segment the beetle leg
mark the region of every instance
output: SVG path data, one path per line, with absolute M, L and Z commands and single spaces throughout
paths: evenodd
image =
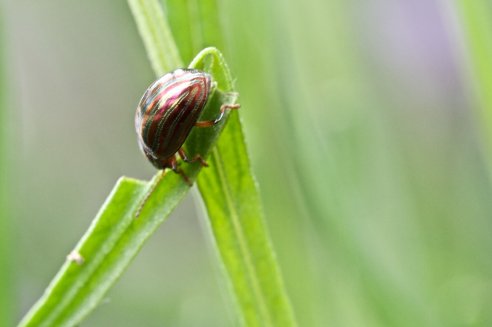
M 189 186 L 192 186 L 192 184 L 189 178 L 179 166 L 178 168 L 177 160 L 175 156 L 170 159 L 169 163 L 171 170 L 180 175 Z
M 239 96 L 239 93 L 237 92 L 232 91 L 230 92 L 226 92 L 222 93 L 224 96 L 232 98 L 236 98 L 236 100 Z
M 192 163 L 198 161 L 202 167 L 208 167 L 208 163 L 204 160 L 202 156 L 198 154 L 196 155 L 191 159 L 188 158 L 183 148 L 178 149 L 178 153 L 182 160 L 188 163 Z
M 195 123 L 196 128 L 197 127 L 209 127 L 213 126 L 217 124 L 223 119 L 225 111 L 228 110 L 240 109 L 240 104 L 223 104 L 220 109 L 220 113 L 218 117 L 214 120 L 200 121 Z

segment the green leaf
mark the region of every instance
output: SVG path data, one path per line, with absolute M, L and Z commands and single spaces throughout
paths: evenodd
M 210 167 L 204 170 L 198 178 L 198 185 L 205 203 L 210 221 L 211 232 L 228 279 L 229 284 L 239 309 L 240 319 L 247 326 L 265 325 L 270 326 L 294 326 L 295 321 L 267 233 L 257 189 L 250 166 L 238 112 L 233 112 L 216 147 L 208 160 Z M 189 0 L 180 2 L 168 1 L 168 6 L 180 13 L 187 12 L 191 20 L 192 32 L 198 33 L 203 43 L 212 40 L 222 44 L 222 37 L 217 31 L 219 9 L 216 1 L 210 0 L 201 2 Z M 231 75 L 223 57 L 215 48 L 207 48 L 201 52 L 189 66 L 211 72 L 220 89 L 226 92 L 233 92 L 233 84 Z M 186 44 L 183 52 L 189 51 L 190 45 Z M 146 49 L 150 54 L 156 49 Z M 175 30 L 182 29 L 180 24 Z M 169 18 L 174 16 L 168 12 Z M 154 68 L 158 63 L 152 63 Z M 157 68 L 156 75 L 161 70 Z M 189 144 L 194 144 L 192 138 Z
M 294 319 L 284 288 L 263 219 L 259 198 L 254 181 L 249 174 L 248 158 L 245 154 L 238 117 L 231 117 L 228 127 L 223 138 L 212 152 L 209 170 L 203 172 L 198 179 L 198 184 L 210 216 L 210 226 L 215 240 L 215 244 L 219 252 L 241 311 L 246 326 L 295 326 Z M 222 142 L 227 135 L 227 141 Z
M 154 71 L 159 77 L 172 70 L 184 66 L 180 57 L 174 40 L 161 6 L 158 1 L 154 0 L 147 1 L 145 0 L 127 0 L 138 27 L 139 31 Z
M 46 291 L 44 295 L 21 322 L 19 326 L 72 326 L 78 323 L 100 300 L 103 294 L 122 270 L 108 269 L 112 265 L 122 265 L 125 260 L 119 256 L 132 254 L 128 251 L 122 252 L 124 245 L 120 241 L 131 224 L 142 224 L 142 219 L 137 221 L 133 214 L 141 198 L 145 188 L 141 182 L 122 178 L 118 182 L 90 228 L 73 252 L 78 253 L 85 259 L 81 265 L 70 261 L 65 263 Z M 135 251 L 137 248 L 129 249 Z
M 259 195 L 250 166 L 244 137 L 238 113 L 233 111 L 221 137 L 208 160 L 210 167 L 204 170 L 198 178 L 198 185 L 206 206 L 213 238 L 228 279 L 229 284 L 239 309 L 240 320 L 247 326 L 295 326 L 295 320 L 281 277 L 264 221 Z M 199 35 L 201 40 L 222 42 L 222 37 L 217 29 L 219 8 L 215 0 L 199 1 L 168 1 L 168 6 L 180 13 L 188 12 L 188 16 L 193 18 L 189 23 L 192 31 Z M 233 92 L 233 84 L 231 75 L 223 57 L 215 48 L 207 48 L 200 52 L 189 66 L 211 72 L 221 91 Z M 147 43 L 147 50 L 150 54 L 155 51 L 152 43 Z M 152 65 L 158 75 L 161 69 L 155 61 Z M 184 29 L 180 26 L 175 26 L 175 30 L 180 29 L 182 38 Z M 194 45 L 185 44 L 183 53 Z M 194 140 L 190 137 L 189 144 L 195 144 Z M 168 12 L 169 18 L 174 16 Z
M 239 307 L 243 323 L 248 326 L 296 326 L 295 321 L 269 238 L 264 219 L 257 187 L 251 170 L 244 137 L 238 112 L 233 112 L 230 116 L 228 123 L 212 152 L 209 161 L 209 168 L 204 170 L 198 178 L 198 185 L 209 215 L 209 223 L 214 241 L 229 280 L 229 284 Z M 221 55 L 213 48 L 202 50 L 201 55 L 208 55 L 216 60 L 211 69 L 222 88 L 232 93 L 232 80 L 226 64 Z M 198 66 L 193 62 L 191 66 L 208 70 L 206 66 Z
M 148 183 L 123 177 L 118 182 L 89 229 L 71 254 L 42 297 L 21 321 L 20 326 L 75 326 L 95 308 L 141 248 L 145 241 L 168 216 L 189 190 L 189 186 L 177 174 L 160 172 Z M 211 174 L 200 182 L 200 188 L 209 188 L 210 194 L 205 197 L 205 202 L 210 206 L 209 213 L 216 218 L 211 224 L 217 245 L 240 307 L 243 319 L 249 325 L 269 325 L 288 326 L 294 324 L 291 311 L 285 294 L 263 222 L 259 199 L 250 171 L 239 120 L 235 112 L 231 121 L 232 130 L 229 134 L 233 143 L 239 142 L 239 146 L 230 147 L 228 143 L 216 150 L 211 160 L 214 164 L 210 169 Z M 157 75 L 182 65 L 159 4 L 153 0 L 146 1 L 128 0 Z M 204 119 L 217 116 L 220 106 L 224 103 L 234 101 L 236 96 L 225 91 L 232 91 L 231 76 L 220 54 L 215 48 L 208 48 L 201 52 L 190 66 L 212 72 L 217 88 L 203 112 Z M 193 130 L 185 144 L 189 155 L 199 153 L 205 156 L 209 153 L 225 124 L 221 123 L 211 128 Z M 237 170 L 222 168 L 220 159 L 227 159 L 234 148 L 238 151 Z M 196 163 L 182 166 L 186 175 L 193 181 L 202 167 Z M 221 196 L 228 196 L 223 205 L 219 206 L 220 199 L 209 198 L 214 192 Z M 244 271 L 235 269 L 237 264 L 243 265 Z M 233 183 L 230 187 L 224 187 L 227 182 Z M 238 237 L 238 243 L 230 243 Z M 242 174 L 234 178 L 231 174 Z M 220 227 L 220 221 L 227 225 Z
M 202 49 L 212 45 L 218 48 L 223 49 L 221 20 L 217 0 L 166 0 L 165 5 L 167 10 L 166 12 L 170 27 L 173 32 L 176 41 L 179 46 L 179 50 L 185 62 L 191 61 L 196 54 Z
M 72 326 L 78 323 L 95 308 L 141 248 L 146 240 L 169 215 L 184 197 L 190 188 L 179 175 L 167 171 L 157 173 L 151 182 L 147 183 L 123 177 L 116 185 L 89 229 L 76 247 L 73 253 L 80 255 L 84 262 L 80 265 L 69 260 L 63 266 L 42 297 L 21 322 L 20 326 Z M 185 146 L 202 151 L 206 156 L 224 125 L 219 123 L 213 128 L 193 130 Z M 219 92 L 215 93 L 204 110 L 204 115 L 216 115 L 224 97 Z M 190 180 L 194 180 L 202 166 L 197 163 L 182 166 Z
M 167 171 L 157 173 L 149 183 L 123 177 L 118 182 L 89 229 L 76 247 L 73 253 L 80 255 L 84 262 L 80 264 L 68 260 L 51 283 L 43 296 L 21 322 L 20 326 L 72 326 L 78 323 L 91 311 L 95 308 L 141 248 L 147 239 L 170 214 L 190 189 L 179 175 Z M 213 128 L 205 129 L 195 129 L 190 135 L 187 146 L 200 149 L 206 155 L 221 131 L 223 125 L 219 124 Z M 218 91 L 212 98 L 204 110 L 204 115 L 216 114 L 223 98 Z M 194 180 L 201 166 L 197 163 L 183 166 L 186 175 Z
M 74 250 L 74 254 L 80 255 L 84 262 L 80 264 L 69 260 L 64 264 L 42 297 L 21 321 L 20 326 L 72 326 L 77 324 L 95 308 L 141 248 L 146 240 L 169 215 L 190 189 L 181 176 L 173 173 L 158 172 L 149 183 L 123 177 L 116 185 L 89 229 Z M 185 145 L 191 151 L 187 152 L 191 155 L 197 152 L 192 149 L 199 149 L 201 154 L 207 155 L 223 127 L 223 123 L 207 129 L 193 129 Z M 215 91 L 203 112 L 204 117 L 217 116 L 220 106 L 225 100 L 225 95 Z M 201 168 L 200 164 L 195 163 L 181 166 L 187 176 L 193 181 Z

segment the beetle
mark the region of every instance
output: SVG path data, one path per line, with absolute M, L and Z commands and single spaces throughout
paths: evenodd
M 215 125 L 223 119 L 226 110 L 239 108 L 240 104 L 225 104 L 221 106 L 219 115 L 215 120 L 198 121 L 200 116 L 208 101 L 214 87 L 211 75 L 200 70 L 180 68 L 164 75 L 149 86 L 142 97 L 137 108 L 135 116 L 135 128 L 137 133 L 139 146 L 141 150 L 154 167 L 163 170 L 167 168 L 182 176 L 187 184 L 191 185 L 190 180 L 178 165 L 178 156 L 187 163 L 198 162 L 203 166 L 208 166 L 202 156 L 198 154 L 189 159 L 182 147 L 193 127 L 210 127 Z

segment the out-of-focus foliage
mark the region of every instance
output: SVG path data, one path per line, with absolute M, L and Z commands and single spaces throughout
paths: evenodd
M 457 9 L 462 28 L 461 30 L 464 44 L 466 48 L 464 55 L 466 60 L 466 65 L 471 71 L 468 77 L 471 89 L 474 89 L 474 94 L 476 97 L 475 105 L 478 110 L 478 115 L 479 125 L 482 130 L 484 141 L 488 143 L 483 145 L 488 156 L 490 168 L 492 170 L 492 72 L 492 36 L 492 5 L 490 1 L 484 0 L 470 1 L 456 0 Z
M 9 176 L 11 161 L 8 156 L 13 146 L 10 142 L 10 133 L 8 121 L 10 117 L 11 110 L 8 108 L 7 95 L 8 86 L 7 85 L 6 60 L 4 47 L 5 37 L 2 27 L 4 26 L 3 12 L 0 6 L 0 326 L 7 326 L 13 324 L 14 315 L 13 311 L 15 300 L 14 293 L 14 289 L 12 284 L 13 278 L 12 274 L 13 270 L 13 255 L 14 251 L 13 247 L 13 234 L 11 228 L 11 223 L 12 215 L 9 211 L 9 200 L 12 196 L 10 188 L 11 176 Z
M 480 26 L 490 8 L 486 1 L 468 2 L 484 5 L 484 11 L 467 11 L 459 2 L 431 1 L 371 1 L 311 0 L 299 2 L 254 0 L 222 2 L 219 27 L 227 33 L 227 46 L 224 50 L 237 82 L 249 142 L 274 243 L 300 326 L 406 326 L 491 325 L 492 284 L 491 191 L 487 159 L 490 145 L 479 127 L 489 123 L 473 109 L 490 106 L 480 100 L 486 92 L 480 67 L 487 61 L 478 53 L 491 42 L 491 32 Z M 5 7 L 8 64 L 12 72 L 9 88 L 17 101 L 15 131 L 19 146 L 8 153 L 16 159 L 18 193 L 12 203 L 18 235 L 14 270 L 18 281 L 14 289 L 20 300 L 15 315 L 19 317 L 30 306 L 74 244 L 119 175 L 149 178 L 153 171 L 139 154 L 133 134 L 132 115 L 140 94 L 153 78 L 128 9 L 123 2 L 34 2 L 8 0 Z M 228 326 L 226 297 L 222 297 L 211 259 L 192 202 L 185 203 L 143 251 L 130 270 L 86 324 L 93 326 L 119 325 L 172 326 Z M 186 29 L 193 28 L 193 19 L 184 19 L 167 4 L 168 16 Z M 194 53 L 182 53 L 185 61 Z

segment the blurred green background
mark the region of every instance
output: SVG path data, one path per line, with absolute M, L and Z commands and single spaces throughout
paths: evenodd
M 253 167 L 258 179 L 271 235 L 300 326 L 492 326 L 492 214 L 490 113 L 492 109 L 492 56 L 492 4 L 488 1 L 374 1 L 310 0 L 304 1 L 256 0 L 248 1 L 221 1 L 221 25 L 230 46 L 223 50 L 237 82 Z M 9 326 L 16 322 L 40 296 L 88 225 L 120 175 L 149 179 L 155 171 L 138 150 L 133 125 L 134 110 L 141 94 L 154 78 L 126 1 L 49 1 L 5 0 L 0 3 L 0 125 L 0 266 L 0 325 Z M 232 326 L 234 321 L 232 307 L 204 227 L 199 197 L 195 191 L 156 233 L 104 301 L 82 326 Z M 192 27 L 176 13 L 167 11 L 170 21 L 181 19 L 184 28 Z M 182 40 L 177 30 L 177 42 L 192 42 L 204 47 L 200 39 Z M 185 53 L 181 55 L 188 61 L 195 54 Z

